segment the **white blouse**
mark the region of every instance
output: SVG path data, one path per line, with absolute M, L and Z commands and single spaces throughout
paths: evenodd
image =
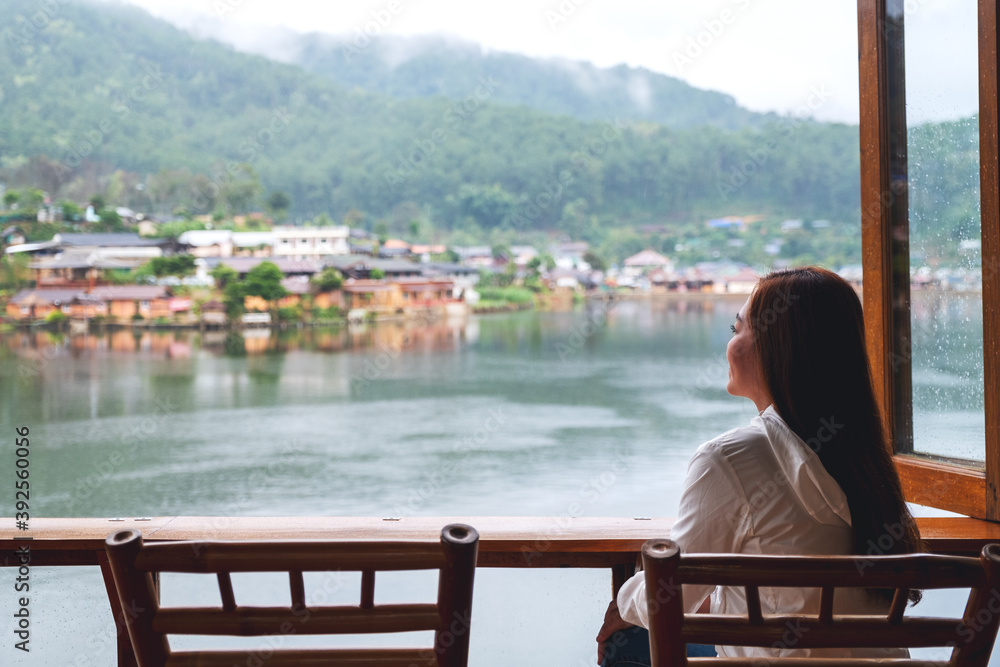
M 785 423 L 772 406 L 767 408 L 746 427 L 733 429 L 700 446 L 690 463 L 675 524 L 670 537 L 681 546 L 682 553 L 741 553 L 783 555 L 839 555 L 853 552 L 853 537 L 847 498 L 836 481 L 828 474 L 816 454 Z M 772 649 L 721 646 L 716 649 L 723 657 L 871 657 L 907 657 L 907 651 L 899 649 L 811 649 L 794 649 L 797 637 L 791 632 Z M 710 594 L 712 614 L 746 614 L 745 590 L 738 587 L 683 586 L 685 610 L 694 613 Z M 818 613 L 820 589 L 760 588 L 762 613 Z M 648 628 L 644 580 L 641 571 L 624 584 L 616 599 L 623 620 Z M 838 589 L 835 598 L 835 613 L 885 612 L 889 604 L 872 600 L 864 589 Z M 831 416 L 829 425 L 835 428 L 835 416 Z M 820 430 L 818 442 L 828 436 Z

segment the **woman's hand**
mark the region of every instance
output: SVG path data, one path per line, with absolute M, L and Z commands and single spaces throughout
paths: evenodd
M 603 662 L 605 648 L 605 644 L 615 632 L 629 628 L 634 626 L 621 618 L 616 601 L 612 600 L 608 607 L 605 615 L 604 622 L 597 636 L 598 650 L 598 663 Z

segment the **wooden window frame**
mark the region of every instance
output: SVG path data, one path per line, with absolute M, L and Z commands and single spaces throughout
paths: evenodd
M 1000 521 L 1000 313 L 1000 146 L 998 138 L 997 0 L 978 0 L 979 101 L 982 258 L 983 348 L 985 407 L 985 466 L 981 469 L 904 454 L 906 438 L 912 438 L 912 403 L 908 377 L 897 378 L 893 365 L 909 364 L 909 317 L 894 322 L 893 299 L 904 299 L 908 310 L 908 255 L 905 144 L 891 143 L 893 113 L 898 115 L 902 105 L 898 94 L 893 103 L 891 87 L 900 83 L 902 50 L 892 53 L 892 30 L 903 25 L 887 16 L 887 2 L 901 9 L 903 0 L 858 0 L 859 50 L 861 212 L 864 277 L 863 295 L 868 351 L 872 364 L 876 393 L 888 425 L 896 464 L 908 501 L 993 521 Z M 907 280 L 905 289 L 893 290 L 893 271 Z M 893 261 L 894 252 L 906 261 Z

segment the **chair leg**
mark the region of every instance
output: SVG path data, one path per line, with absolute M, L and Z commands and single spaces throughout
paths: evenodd
M 128 632 L 127 627 L 115 586 L 106 552 L 101 552 L 97 555 L 108 596 L 113 619 L 115 624 L 117 649 L 118 658 L 117 663 L 118 667 L 138 667 L 138 665 Z

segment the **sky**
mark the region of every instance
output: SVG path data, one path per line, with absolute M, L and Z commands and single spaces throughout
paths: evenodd
M 854 0 L 805 1 L 798 0 L 510 0 L 489 3 L 475 0 L 336 0 L 320 3 L 311 0 L 126 0 L 183 27 L 209 22 L 209 16 L 224 21 L 228 32 L 260 26 L 282 26 L 300 32 L 320 32 L 353 37 L 362 33 L 403 35 L 448 34 L 498 50 L 537 56 L 586 60 L 604 68 L 623 63 L 678 77 L 697 87 L 725 92 L 750 110 L 810 115 L 818 119 L 854 123 L 858 122 L 857 9 Z M 908 114 L 912 121 L 953 119 L 975 113 L 977 105 L 975 4 L 960 0 L 905 0 L 907 27 Z

